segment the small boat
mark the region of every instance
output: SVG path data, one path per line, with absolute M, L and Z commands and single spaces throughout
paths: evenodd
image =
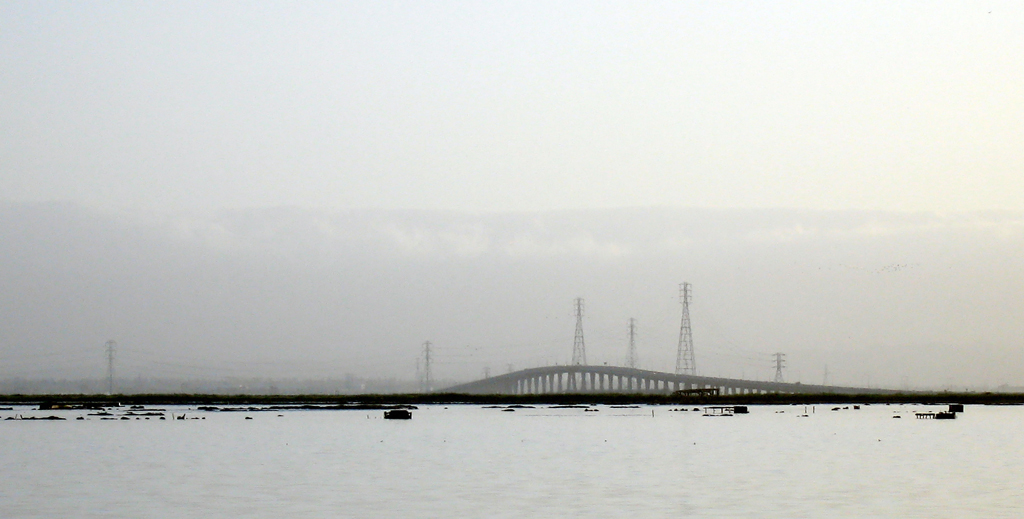
M 947 419 L 956 419 L 956 413 L 945 411 L 939 412 L 929 412 L 915 413 L 916 418 L 921 419 L 936 419 L 940 420 Z
M 384 411 L 384 419 L 396 419 L 405 420 L 412 419 L 412 414 L 409 410 L 403 409 L 395 409 L 391 410 Z
M 734 408 L 731 406 L 714 406 L 712 407 L 705 407 L 704 410 L 703 416 L 712 417 L 729 417 L 734 416 Z
M 738 406 L 713 406 L 705 407 L 703 416 L 734 416 L 734 414 L 750 414 L 747 406 Z

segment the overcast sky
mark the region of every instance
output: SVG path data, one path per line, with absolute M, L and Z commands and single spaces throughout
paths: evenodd
M 1021 142 L 1024 101 L 1024 8 L 1019 2 L 402 2 L 170 2 L 4 2 L 0 7 L 0 158 L 0 191 L 13 200 L 75 199 L 89 204 L 180 209 L 279 205 L 494 210 L 524 210 L 664 205 L 672 206 L 916 210 L 1024 209 Z
M 468 379 L 483 371 L 567 361 L 572 351 L 571 299 L 587 297 L 595 360 L 621 363 L 627 318 L 638 318 L 649 349 L 640 356 L 650 369 L 672 370 L 678 324 L 677 282 L 694 282 L 696 355 L 704 373 L 765 378 L 766 353 L 788 351 L 793 376 L 820 383 L 826 363 L 836 382 L 883 384 L 1022 384 L 1024 202 L 1024 5 L 1017 2 L 322 2 L 108 2 L 0 2 L 0 323 L 0 378 L 101 371 L 97 352 L 108 337 L 120 340 L 135 372 L 173 374 L 331 375 L 345 371 L 412 378 L 418 345 L 428 338 L 449 351 L 449 377 Z

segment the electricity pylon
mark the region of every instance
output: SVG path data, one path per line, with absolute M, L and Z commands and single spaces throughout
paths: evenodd
M 574 302 L 576 321 L 576 328 L 573 347 L 572 362 L 573 365 L 587 365 L 583 328 L 584 299 L 578 296 Z
M 693 340 L 689 312 L 689 304 L 691 301 L 691 283 L 684 282 L 679 285 L 679 296 L 682 307 L 682 313 L 675 374 L 696 375 L 696 371 Z
M 638 357 L 635 343 L 636 325 L 636 320 L 633 318 L 629 318 L 629 347 L 627 359 L 627 367 L 637 369 L 638 361 Z
M 774 379 L 774 382 L 779 383 L 784 382 L 783 370 L 785 363 L 784 357 L 787 356 L 783 353 L 777 353 L 773 354 L 775 367 L 776 371 Z

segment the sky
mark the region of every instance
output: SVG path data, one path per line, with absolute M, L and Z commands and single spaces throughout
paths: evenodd
M 819 383 L 827 366 L 834 382 L 936 386 L 1024 384 L 1020 254 L 1024 249 L 1024 60 L 1024 5 L 1012 2 L 302 2 L 113 2 L 0 2 L 0 311 L 0 376 L 102 376 L 101 345 L 110 337 L 123 344 L 125 373 L 185 376 L 342 374 L 412 377 L 420 343 L 435 341 L 448 378 L 466 380 L 490 371 L 567 361 L 572 352 L 572 298 L 586 297 L 594 360 L 621 363 L 627 318 L 637 317 L 648 344 L 639 354 L 649 369 L 672 370 L 678 329 L 677 283 L 693 282 L 696 355 L 704 373 L 765 378 L 769 353 L 786 350 L 792 377 Z
M 90 205 L 180 210 L 284 205 L 325 208 L 373 207 L 489 211 L 668 206 L 957 211 L 1023 208 L 1020 146 L 1024 84 L 1024 7 L 1014 2 L 750 2 L 344 2 L 115 3 L 4 2 L 0 8 L 0 119 L 1 193 L 17 201 L 77 200 Z

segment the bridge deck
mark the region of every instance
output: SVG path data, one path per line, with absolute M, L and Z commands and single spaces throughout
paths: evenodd
M 719 388 L 720 394 L 777 393 L 828 393 L 851 394 L 894 393 L 899 391 L 875 389 L 775 382 L 685 375 L 613 366 L 552 366 L 527 369 L 454 386 L 443 390 L 447 392 L 471 394 L 534 394 L 538 393 L 623 392 L 657 393 L 666 394 L 679 390 L 710 388 Z

